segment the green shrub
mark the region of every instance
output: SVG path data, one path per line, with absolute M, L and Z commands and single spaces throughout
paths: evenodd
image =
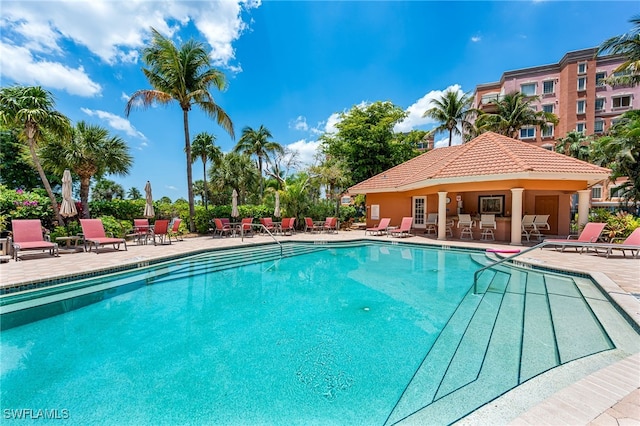
M 5 185 L 0 185 L 0 215 L 4 216 L 8 226 L 11 219 L 40 219 L 44 227 L 49 229 L 53 227 L 54 218 L 50 200 L 46 194 L 42 195 L 41 191 L 26 191 L 19 189 L 7 189 Z
M 625 238 L 631 234 L 636 228 L 640 227 L 640 218 L 636 218 L 632 215 L 625 212 L 612 213 L 606 209 L 594 209 L 590 212 L 589 219 L 590 222 L 608 223 L 603 234 L 610 240 L 621 238 Z

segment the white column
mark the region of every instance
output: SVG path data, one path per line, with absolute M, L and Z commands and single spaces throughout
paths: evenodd
M 447 216 L 446 207 L 446 203 L 447 191 L 443 192 L 438 192 L 438 231 L 437 240 L 446 240 L 446 224 Z
M 523 208 L 522 210 L 524 188 L 511 188 L 512 195 L 511 218 L 511 245 L 521 245 L 522 230 L 521 229 L 522 216 Z
M 588 222 L 588 218 L 590 203 L 591 190 L 579 190 L 578 193 L 578 224 L 581 229 Z

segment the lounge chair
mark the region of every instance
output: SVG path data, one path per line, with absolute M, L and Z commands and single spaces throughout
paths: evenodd
M 437 235 L 438 221 L 438 214 L 436 213 L 429 213 L 425 222 L 426 227 L 425 230 L 425 234 L 431 234 L 431 231 L 432 232 Z
M 91 251 L 92 247 L 95 247 L 96 254 L 98 254 L 98 248 L 111 243 L 116 251 L 120 249 L 120 244 L 123 244 L 126 252 L 127 249 L 126 240 L 122 238 L 108 237 L 105 232 L 102 221 L 99 219 L 80 219 L 82 229 L 85 243 L 85 250 L 87 249 L 87 245 L 89 245 L 88 251 Z
M 173 237 L 178 241 L 183 241 L 182 237 L 181 236 L 179 228 L 182 221 L 182 219 L 178 218 L 174 218 L 169 227 L 170 228 L 168 234 L 169 239 L 170 241 L 172 236 Z
M 337 231 L 337 217 L 327 217 L 323 226 L 323 230 L 327 232 L 328 233 L 332 231 L 338 232 Z
M 365 231 L 365 235 L 366 235 L 368 231 L 371 235 L 382 235 L 387 232 L 387 228 L 389 227 L 391 219 L 389 218 L 382 218 L 378 224 L 377 226 L 370 228 L 366 228 Z
M 12 222 L 12 241 L 14 260 L 19 260 L 19 255 L 21 251 L 34 250 L 49 250 L 50 255 L 59 257 L 58 244 L 46 241 L 43 234 L 41 221 L 38 219 L 14 219 Z
M 640 258 L 640 228 L 636 228 L 629 236 L 620 243 L 616 243 L 612 242 L 608 244 L 600 244 L 596 243 L 592 246 L 597 255 L 601 254 L 597 249 L 603 249 L 608 259 L 614 250 L 621 250 L 625 258 L 626 256 L 626 250 L 630 252 L 632 257 L 636 258 Z M 589 249 L 586 245 L 583 249 Z
M 394 229 L 390 229 L 388 232 L 389 235 L 393 237 L 400 237 L 411 236 L 412 234 L 410 233 L 413 222 L 413 217 L 403 217 L 401 223 L 400 227 Z
M 160 244 L 165 244 L 165 240 L 168 239 L 168 244 L 172 244 L 169 235 L 169 220 L 161 219 L 157 219 L 154 224 L 153 231 L 152 237 L 153 235 L 154 246 L 157 240 Z
M 319 232 L 323 229 L 322 228 L 321 226 L 316 225 L 311 217 L 305 217 L 305 227 L 304 232 L 308 232 L 312 233 Z
M 561 252 L 567 247 L 573 247 L 577 250 L 585 245 L 592 245 L 597 242 L 607 223 L 599 223 L 591 222 L 586 224 L 580 235 L 576 239 L 572 239 L 572 235 L 568 236 L 567 239 L 545 239 L 544 242 L 556 246 L 561 247 Z
M 231 228 L 230 224 L 224 224 L 223 219 L 215 218 L 214 221 L 215 227 L 213 235 L 214 238 L 217 232 L 219 234 L 221 238 L 226 234 L 226 235 L 230 235 L 233 233 L 233 229 Z

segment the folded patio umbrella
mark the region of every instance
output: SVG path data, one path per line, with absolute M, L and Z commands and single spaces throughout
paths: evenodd
M 151 185 L 149 181 L 148 180 L 145 186 L 145 194 L 146 202 L 143 215 L 144 217 L 151 218 L 155 216 L 155 211 L 154 211 L 152 195 Z
M 72 180 L 70 172 L 68 169 L 65 169 L 62 180 L 62 194 L 63 198 L 60 209 L 60 215 L 64 217 L 71 217 L 77 215 L 77 211 L 76 206 L 71 194 L 72 190 Z
M 238 204 L 238 194 L 236 190 L 234 189 L 232 193 L 232 209 L 231 216 L 235 218 L 239 217 Z

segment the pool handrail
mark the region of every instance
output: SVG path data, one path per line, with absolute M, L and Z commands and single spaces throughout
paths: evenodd
M 588 243 L 582 242 L 575 240 L 562 240 L 561 244 L 558 240 L 553 241 L 543 241 L 534 246 L 530 247 L 511 256 L 505 257 L 489 265 L 487 265 L 474 272 L 473 293 L 477 295 L 477 282 L 479 277 L 481 273 L 488 269 L 492 268 L 500 264 L 513 259 L 521 255 L 529 252 L 534 250 L 538 248 L 542 248 L 548 245 L 555 245 L 572 246 L 581 247 L 593 245 L 594 246 L 598 244 L 594 243 Z
M 275 242 L 279 246 L 280 252 L 280 257 L 283 257 L 283 250 L 282 245 L 268 229 L 262 224 L 258 224 L 252 223 L 251 226 L 260 228 L 264 230 Z M 241 241 L 245 240 L 244 239 L 244 227 L 240 227 Z

